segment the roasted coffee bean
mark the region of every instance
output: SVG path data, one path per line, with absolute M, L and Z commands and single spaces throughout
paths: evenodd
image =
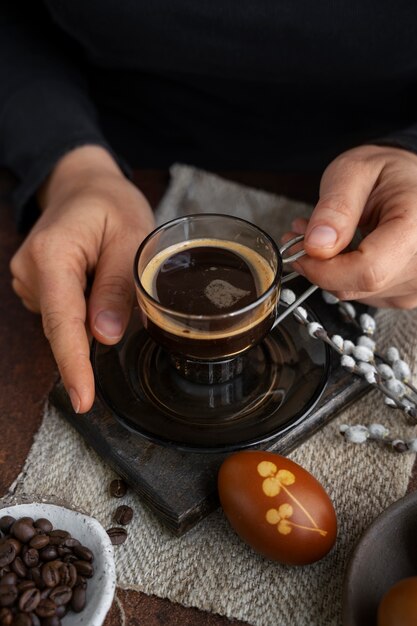
M 33 526 L 34 524 L 34 519 L 31 517 L 26 516 L 19 518 L 19 522 L 20 521 L 24 523 L 27 523 Z
M 56 616 L 60 618 L 64 617 L 66 615 L 67 611 L 67 606 L 65 605 L 61 605 L 63 606 L 58 606 L 56 610 Z
M 34 626 L 41 626 L 41 622 L 39 618 L 35 613 L 31 612 L 29 615 L 31 619 L 31 625 Z
M 4 567 L 10 565 L 14 560 L 16 556 L 16 549 L 12 542 L 8 540 L 0 546 L 0 567 Z
M 71 588 L 75 586 L 77 578 L 77 571 L 73 564 L 64 563 L 59 569 L 60 579 L 60 583 Z
M 124 525 L 128 525 L 132 521 L 133 515 L 133 509 L 126 505 L 122 505 L 117 508 L 113 516 L 114 521 L 118 524 Z
M 93 554 L 91 550 L 85 546 L 81 545 L 77 546 L 73 546 L 73 553 L 81 560 L 87 561 L 89 562 L 93 562 L 94 558 Z
M 29 545 L 32 549 L 33 548 L 37 550 L 40 550 L 46 547 L 49 543 L 49 537 L 46 535 L 45 535 L 40 534 L 36 535 L 30 540 Z
M 14 626 L 32 626 L 32 621 L 29 615 L 26 613 L 19 612 L 14 616 L 12 624 Z
M 63 546 L 71 548 L 73 548 L 76 546 L 80 546 L 81 544 L 82 543 L 78 540 L 72 537 L 69 537 L 64 541 Z
M 32 580 L 28 580 L 28 579 L 20 582 L 16 585 L 18 590 L 20 594 L 29 589 L 32 589 L 36 587 L 35 582 Z
M 27 576 L 27 569 L 21 557 L 17 556 L 10 566 L 12 571 L 16 573 L 18 577 L 22 578 L 26 578 Z
M 87 579 L 80 575 L 77 576 L 75 587 L 76 586 L 80 586 L 85 589 L 87 588 Z
M 77 571 L 77 573 L 84 577 L 88 578 L 92 577 L 94 573 L 94 569 L 91 563 L 85 561 L 79 560 L 73 563 L 73 564 Z
M 107 534 L 109 535 L 111 542 L 114 545 L 120 545 L 124 543 L 126 541 L 127 537 L 127 533 L 126 529 L 119 527 L 114 527 L 107 530 Z
M 43 620 L 42 621 L 42 626 L 61 626 L 61 621 L 57 615 L 52 616 Z
M 8 531 L 0 531 L 0 626 L 60 626 L 62 619 L 73 604 L 78 613 L 84 608 L 86 600 L 87 579 L 93 575 L 93 553 L 77 539 L 64 529 L 54 529 L 48 520 L 42 518 L 34 523 L 32 518 L 26 518 L 3 520 L 3 525 Z
M 86 590 L 81 586 L 76 586 L 73 590 L 71 601 L 71 607 L 74 612 L 80 612 L 84 609 L 86 602 Z
M 9 608 L 5 608 L 5 607 L 0 609 L 0 625 L 3 626 L 9 626 L 12 624 L 13 618 L 13 614 L 12 612 Z
M 34 611 L 37 607 L 41 599 L 40 594 L 40 590 L 33 588 L 32 589 L 28 589 L 20 596 L 19 601 L 19 609 L 24 612 L 30 612 Z
M 127 485 L 124 480 L 120 479 L 114 479 L 110 484 L 110 495 L 113 497 L 120 498 L 126 495 L 127 489 Z
M 16 586 L 12 585 L 0 585 L 0 607 L 8 607 L 12 605 L 15 601 L 18 595 L 18 591 Z
M 54 562 L 49 562 L 44 564 L 41 569 L 41 573 L 42 579 L 45 585 L 50 588 L 57 586 L 60 582 L 60 576 L 58 568 L 54 564 Z
M 3 575 L 0 580 L 0 585 L 16 585 L 18 579 L 17 575 L 13 572 L 8 572 Z
M 58 556 L 62 558 L 70 554 L 72 554 L 72 549 L 64 546 L 58 546 L 57 549 Z
M 55 602 L 56 606 L 66 605 L 70 600 L 72 596 L 72 591 L 69 587 L 65 586 L 58 586 L 51 591 L 49 598 Z
M 54 616 L 55 614 L 56 607 L 55 603 L 48 598 L 44 598 L 46 599 L 41 599 L 35 611 L 36 615 L 41 618 L 45 618 Z
M 52 588 L 45 587 L 40 593 L 40 595 L 41 599 L 45 599 L 48 598 L 52 590 Z
M 23 543 L 29 542 L 36 534 L 36 530 L 34 529 L 33 524 L 28 521 L 28 519 L 21 518 L 21 519 L 15 521 L 11 527 L 10 532 L 15 538 Z
M 39 555 L 41 560 L 44 561 L 50 561 L 55 560 L 58 556 L 57 548 L 56 547 L 51 545 L 47 545 L 46 547 L 39 551 Z
M 70 533 L 64 530 L 59 529 L 55 529 L 57 530 L 54 530 L 49 533 L 50 545 L 60 546 L 63 545 L 64 541 L 69 538 L 70 538 Z
M 6 515 L 7 516 L 2 516 L 0 519 L 0 531 L 6 533 L 8 533 L 11 527 L 15 521 L 16 521 L 14 517 Z
M 34 522 L 34 526 L 42 531 L 46 533 L 50 532 L 53 530 L 53 526 L 51 522 L 48 520 L 44 518 L 39 518 Z
M 75 555 L 73 554 L 69 554 L 63 557 L 63 561 L 66 563 L 74 563 L 79 558 Z
M 30 548 L 25 551 L 25 553 L 22 558 L 25 565 L 30 568 L 33 567 L 37 566 L 39 561 L 39 551 L 34 548 Z
M 16 555 L 18 555 L 21 553 L 22 547 L 22 543 L 15 538 L 11 537 L 7 541 L 15 547 Z
M 28 575 L 29 579 L 33 581 L 38 588 L 42 589 L 44 585 L 43 581 L 42 580 L 40 567 L 33 567 L 28 571 Z

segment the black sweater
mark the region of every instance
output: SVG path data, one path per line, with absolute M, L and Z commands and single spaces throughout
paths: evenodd
M 155 0 L 53 0 L 1 0 L 0 15 L 0 163 L 14 172 L 19 181 L 15 194 L 18 219 L 28 214 L 33 194 L 60 156 L 73 147 L 89 143 L 106 146 L 125 167 L 166 167 L 176 160 L 208 168 L 267 169 L 281 171 L 320 171 L 339 153 L 359 143 L 378 142 L 401 146 L 417 152 L 417 1 L 411 0 Z

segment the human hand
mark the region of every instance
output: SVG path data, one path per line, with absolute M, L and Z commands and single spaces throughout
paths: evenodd
M 90 409 L 94 400 L 94 378 L 90 360 L 90 351 L 87 329 L 102 343 L 114 345 L 122 336 L 128 323 L 134 296 L 134 288 L 132 275 L 134 254 L 141 241 L 154 227 L 152 211 L 143 195 L 125 177 L 111 157 L 104 149 L 94 146 L 85 146 L 71 151 L 60 160 L 40 192 L 39 198 L 43 213 L 10 263 L 14 290 L 29 310 L 41 313 L 44 331 L 49 341 L 63 381 L 75 411 L 82 413 Z M 91 291 L 87 302 L 85 293 L 91 279 Z
M 307 255 L 294 264 L 294 268 L 323 289 L 333 292 L 342 300 L 357 300 L 379 307 L 395 307 L 409 309 L 417 306 L 417 155 L 401 149 L 368 145 L 347 151 L 333 161 L 323 173 L 320 188 L 320 198 L 309 221 L 302 219 L 295 219 L 292 225 L 293 233 L 305 234 L 304 245 Z M 357 226 L 364 237 L 356 250 L 343 252 L 352 240 Z

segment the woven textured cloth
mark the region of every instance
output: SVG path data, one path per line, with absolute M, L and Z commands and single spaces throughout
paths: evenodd
M 119 501 L 109 496 L 108 485 L 114 474 L 52 408 L 46 407 L 43 421 L 21 476 L 13 488 L 15 494 L 53 494 L 92 514 L 106 527 L 113 525 L 111 517 L 116 506 L 123 503 L 133 507 L 134 515 L 126 544 L 114 548 L 119 586 L 167 598 L 179 603 L 236 618 L 258 626 L 339 626 L 341 622 L 341 591 L 344 572 L 350 552 L 363 531 L 380 512 L 405 493 L 414 458 L 412 454 L 400 455 L 375 444 L 355 445 L 346 443 L 339 433 L 338 426 L 343 422 L 369 424 L 376 421 L 383 423 L 398 435 L 410 436 L 413 430 L 399 412 L 387 410 L 379 393 L 372 392 L 346 410 L 289 456 L 321 481 L 334 502 L 339 524 L 338 536 L 334 549 L 320 562 L 305 567 L 287 567 L 262 558 L 241 542 L 230 527 L 220 510 L 213 513 L 183 537 L 174 538 L 132 492 Z M 159 223 L 178 215 L 199 212 L 221 212 L 235 214 L 258 223 L 278 239 L 293 215 L 307 215 L 310 208 L 306 205 L 223 181 L 216 176 L 178 165 L 173 170 L 173 182 L 158 210 Z M 396 345 L 411 366 L 415 365 L 417 337 L 417 316 L 415 312 L 382 311 L 378 313 L 377 346 Z

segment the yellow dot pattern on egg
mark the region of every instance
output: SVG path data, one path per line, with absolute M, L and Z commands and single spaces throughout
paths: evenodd
M 293 507 L 288 503 L 284 503 L 279 507 L 278 511 L 281 518 L 284 518 L 291 517 L 293 513 Z
M 262 489 L 265 495 L 269 497 L 273 497 L 279 494 L 281 490 L 281 484 L 279 480 L 275 477 L 270 477 L 272 478 L 267 478 L 263 481 L 262 485 Z
M 295 476 L 292 472 L 282 469 L 278 471 L 277 476 L 278 479 L 281 483 L 282 484 L 287 486 L 292 484 L 296 481 Z
M 277 470 L 277 466 L 273 463 L 269 461 L 263 461 L 258 464 L 257 469 L 258 473 L 263 477 L 268 477 L 273 476 L 276 474 Z
M 280 534 L 287 535 L 291 533 L 292 531 L 291 523 L 288 520 L 284 519 L 279 522 L 277 529 Z
M 279 494 L 281 490 L 300 508 L 313 525 L 312 527 L 298 524 L 288 519 L 293 515 L 293 507 L 288 503 L 281 504 L 278 509 L 269 509 L 266 513 L 265 518 L 267 522 L 277 527 L 277 531 L 283 535 L 289 535 L 294 527 L 313 532 L 317 532 L 322 536 L 327 536 L 327 531 L 319 528 L 317 524 L 311 515 L 304 507 L 300 501 L 295 497 L 287 487 L 295 483 L 296 479 L 295 475 L 288 470 L 282 469 L 278 470 L 277 466 L 273 463 L 268 461 L 263 461 L 257 465 L 257 470 L 260 476 L 264 477 L 262 484 L 262 489 L 265 495 L 269 497 L 273 497 Z

